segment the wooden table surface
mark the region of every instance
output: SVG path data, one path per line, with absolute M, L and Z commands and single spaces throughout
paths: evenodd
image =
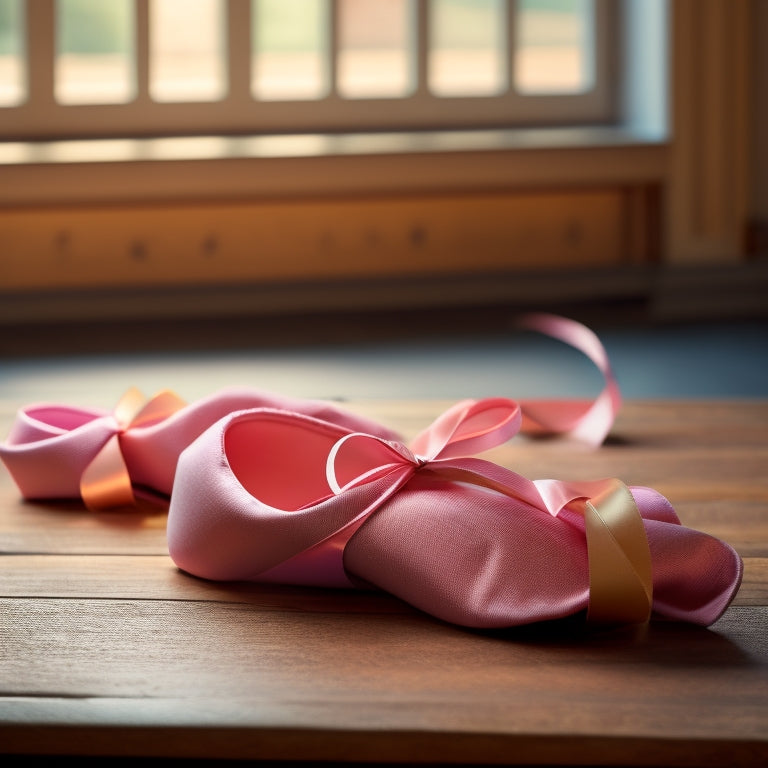
M 21 755 L 110 755 L 368 763 L 470 763 L 474 764 L 768 766 L 768 402 L 632 402 L 625 403 L 606 445 L 594 452 L 560 441 L 513 440 L 487 456 L 531 478 L 594 479 L 615 475 L 629 484 L 652 486 L 670 498 L 683 522 L 734 544 L 746 562 L 744 582 L 730 609 L 709 629 L 672 623 L 588 632 L 568 623 L 492 632 L 473 631 L 442 623 L 384 594 L 268 586 L 211 584 L 180 573 L 166 554 L 165 514 L 92 514 L 76 503 L 22 503 L 8 473 L 0 467 L 0 748 L 4 762 Z M 381 419 L 409 437 L 426 426 L 448 402 L 351 402 L 347 408 Z M 0 430 L 4 438 L 18 403 L 0 403 Z

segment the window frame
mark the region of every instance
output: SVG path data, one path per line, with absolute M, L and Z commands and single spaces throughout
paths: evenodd
M 247 202 L 256 210 L 277 200 L 292 204 L 299 220 L 323 201 L 378 200 L 384 208 L 393 200 L 409 199 L 414 205 L 396 224 L 396 230 L 412 234 L 421 204 L 438 196 L 469 199 L 496 192 L 521 198 L 567 190 L 576 204 L 596 187 L 615 190 L 624 201 L 611 224 L 625 234 L 610 271 L 662 258 L 656 236 L 666 202 L 657 194 L 670 180 L 675 145 L 669 142 L 666 103 L 668 86 L 673 107 L 686 93 L 667 66 L 665 36 L 688 38 L 673 0 L 623 0 L 615 3 L 622 27 L 632 30 L 632 45 L 625 48 L 615 66 L 627 80 L 615 124 L 549 127 L 498 127 L 426 131 L 353 131 L 249 135 L 0 141 L 0 215 L 7 214 L 7 223 L 0 221 L 0 244 L 24 264 L 31 280 L 26 288 L 4 289 L 0 263 L 0 315 L 10 320 L 42 311 L 41 304 L 69 318 L 146 311 L 143 292 L 157 289 L 159 277 L 142 244 L 156 236 L 172 246 L 166 269 L 177 276 L 186 274 L 189 254 L 156 214 L 173 207 L 185 210 L 191 224 L 197 223 L 200 207 L 221 212 L 226 239 L 239 238 L 239 247 L 230 257 L 247 267 L 249 278 L 236 281 L 252 303 L 252 291 L 269 293 L 276 288 L 260 265 L 271 257 L 269 243 L 292 241 L 278 222 L 254 238 L 245 234 L 251 217 L 246 209 L 234 227 L 226 223 L 233 203 Z M 232 310 L 225 266 L 211 255 L 204 285 L 158 292 L 153 310 L 169 317 L 210 300 L 212 312 Z M 88 214 L 85 236 L 101 221 L 109 232 L 111 210 L 129 213 L 130 226 L 119 246 L 80 252 L 78 235 L 67 224 L 70 213 Z M 286 283 L 275 304 L 290 304 L 289 294 L 330 306 L 327 280 L 313 281 L 297 278 Z M 503 277 L 495 274 L 471 295 L 501 295 L 520 283 L 516 248 L 511 248 Z M 385 301 L 399 300 L 400 290 L 412 296 L 417 284 L 442 297 L 442 274 L 432 272 L 420 282 L 412 275 L 397 281 L 397 291 L 385 290 Z M 365 263 L 374 285 L 391 272 L 389 252 L 383 250 Z M 327 240 L 353 238 L 356 223 L 342 212 L 336 221 L 322 224 L 339 230 Z M 455 285 L 457 292 L 477 277 L 472 248 L 465 251 L 463 266 L 467 271 Z M 119 277 L 112 265 L 127 257 L 135 263 L 137 282 Z M 99 289 L 69 289 L 73 267 L 88 277 L 88 285 L 101 281 Z M 460 208 L 450 226 L 473 225 L 471 205 Z M 659 67 L 648 67 L 647 51 L 656 50 L 662 41 Z M 110 290 L 127 293 L 126 305 L 107 297 Z M 200 241 L 204 252 L 215 239 L 206 229 Z M 545 270 L 547 284 L 555 270 Z M 568 213 L 569 204 L 553 212 Z M 205 298 L 222 288 L 216 299 Z
M 155 102 L 149 96 L 149 0 L 134 0 L 136 39 L 136 97 L 125 104 L 58 104 L 54 98 L 55 0 L 35 0 L 35 14 L 27 14 L 26 29 L 27 52 L 27 99 L 19 105 L 0 107 L 0 140 L 31 140 L 198 135 L 232 135 L 297 132 L 393 131 L 579 125 L 608 125 L 617 123 L 617 79 L 622 73 L 615 60 L 621 19 L 615 2 L 595 0 L 595 88 L 580 94 L 518 94 L 511 88 L 498 96 L 450 97 L 432 95 L 426 88 L 426 55 L 429 23 L 427 0 L 416 0 L 418 23 L 418 84 L 414 94 L 403 98 L 342 98 L 334 89 L 324 98 L 305 101 L 256 101 L 251 91 L 251 0 L 226 0 L 226 16 L 228 92 L 221 100 L 210 102 Z M 513 61 L 512 49 L 516 0 L 507 0 L 508 60 Z M 336 0 L 330 0 L 332 26 L 338 23 Z

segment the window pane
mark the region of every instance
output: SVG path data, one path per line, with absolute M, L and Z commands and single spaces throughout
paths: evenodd
M 515 66 L 515 88 L 522 93 L 578 93 L 592 89 L 594 82 L 594 56 L 593 19 L 594 9 L 592 0 L 518 0 L 517 35 Z
M 337 85 L 340 95 L 351 98 L 392 97 L 402 97 L 414 89 L 413 21 L 415 17 L 410 0 L 339 0 L 339 41 Z
M 506 17 L 504 0 L 430 0 L 430 46 L 428 64 L 428 83 L 430 91 L 441 96 L 474 96 L 499 94 L 506 89 Z
M 21 103 L 26 96 L 25 77 L 23 66 L 23 35 L 22 10 L 21 0 L 0 0 L 0 106 L 11 106 Z
M 262 100 L 279 99 L 315 99 L 326 95 L 329 89 L 328 52 L 328 23 L 329 15 L 328 0 L 252 0 L 253 29 L 252 34 L 252 90 L 255 97 Z
M 224 6 L 222 0 L 150 0 L 150 95 L 154 100 L 163 102 L 210 101 L 222 98 L 226 91 L 225 39 Z
M 56 29 L 55 98 L 61 103 L 74 104 L 121 103 L 131 100 L 135 94 L 135 83 L 133 61 L 134 21 L 132 0 L 57 0 Z

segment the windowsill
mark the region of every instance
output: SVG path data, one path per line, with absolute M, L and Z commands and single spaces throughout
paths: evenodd
M 408 154 L 419 153 L 483 151 L 588 149 L 661 144 L 663 138 L 646 136 L 621 128 L 591 126 L 587 127 L 383 132 L 324 134 L 285 134 L 242 136 L 191 136 L 143 138 L 67 140 L 34 142 L 0 142 L 0 165 L 190 161 L 211 161 L 229 159 L 273 159 L 284 158 Z
M 189 137 L 18 142 L 0 142 L 0 165 L 5 182 L 0 189 L 0 206 L 229 198 L 361 194 L 389 194 L 450 189 L 475 189 L 553 187 L 659 182 L 666 168 L 666 138 L 644 135 L 622 128 L 600 126 L 544 129 L 419 131 L 374 133 Z

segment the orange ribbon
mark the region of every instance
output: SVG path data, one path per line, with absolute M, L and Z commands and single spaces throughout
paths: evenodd
M 136 507 L 137 503 L 128 469 L 123 456 L 120 441 L 121 435 L 130 429 L 165 419 L 185 406 L 185 402 L 170 390 L 163 390 L 147 400 L 137 388 L 131 388 L 120 399 L 113 413 L 118 429 L 107 441 L 85 469 L 80 479 L 80 492 L 86 507 L 92 511 L 102 511 L 119 507 Z

